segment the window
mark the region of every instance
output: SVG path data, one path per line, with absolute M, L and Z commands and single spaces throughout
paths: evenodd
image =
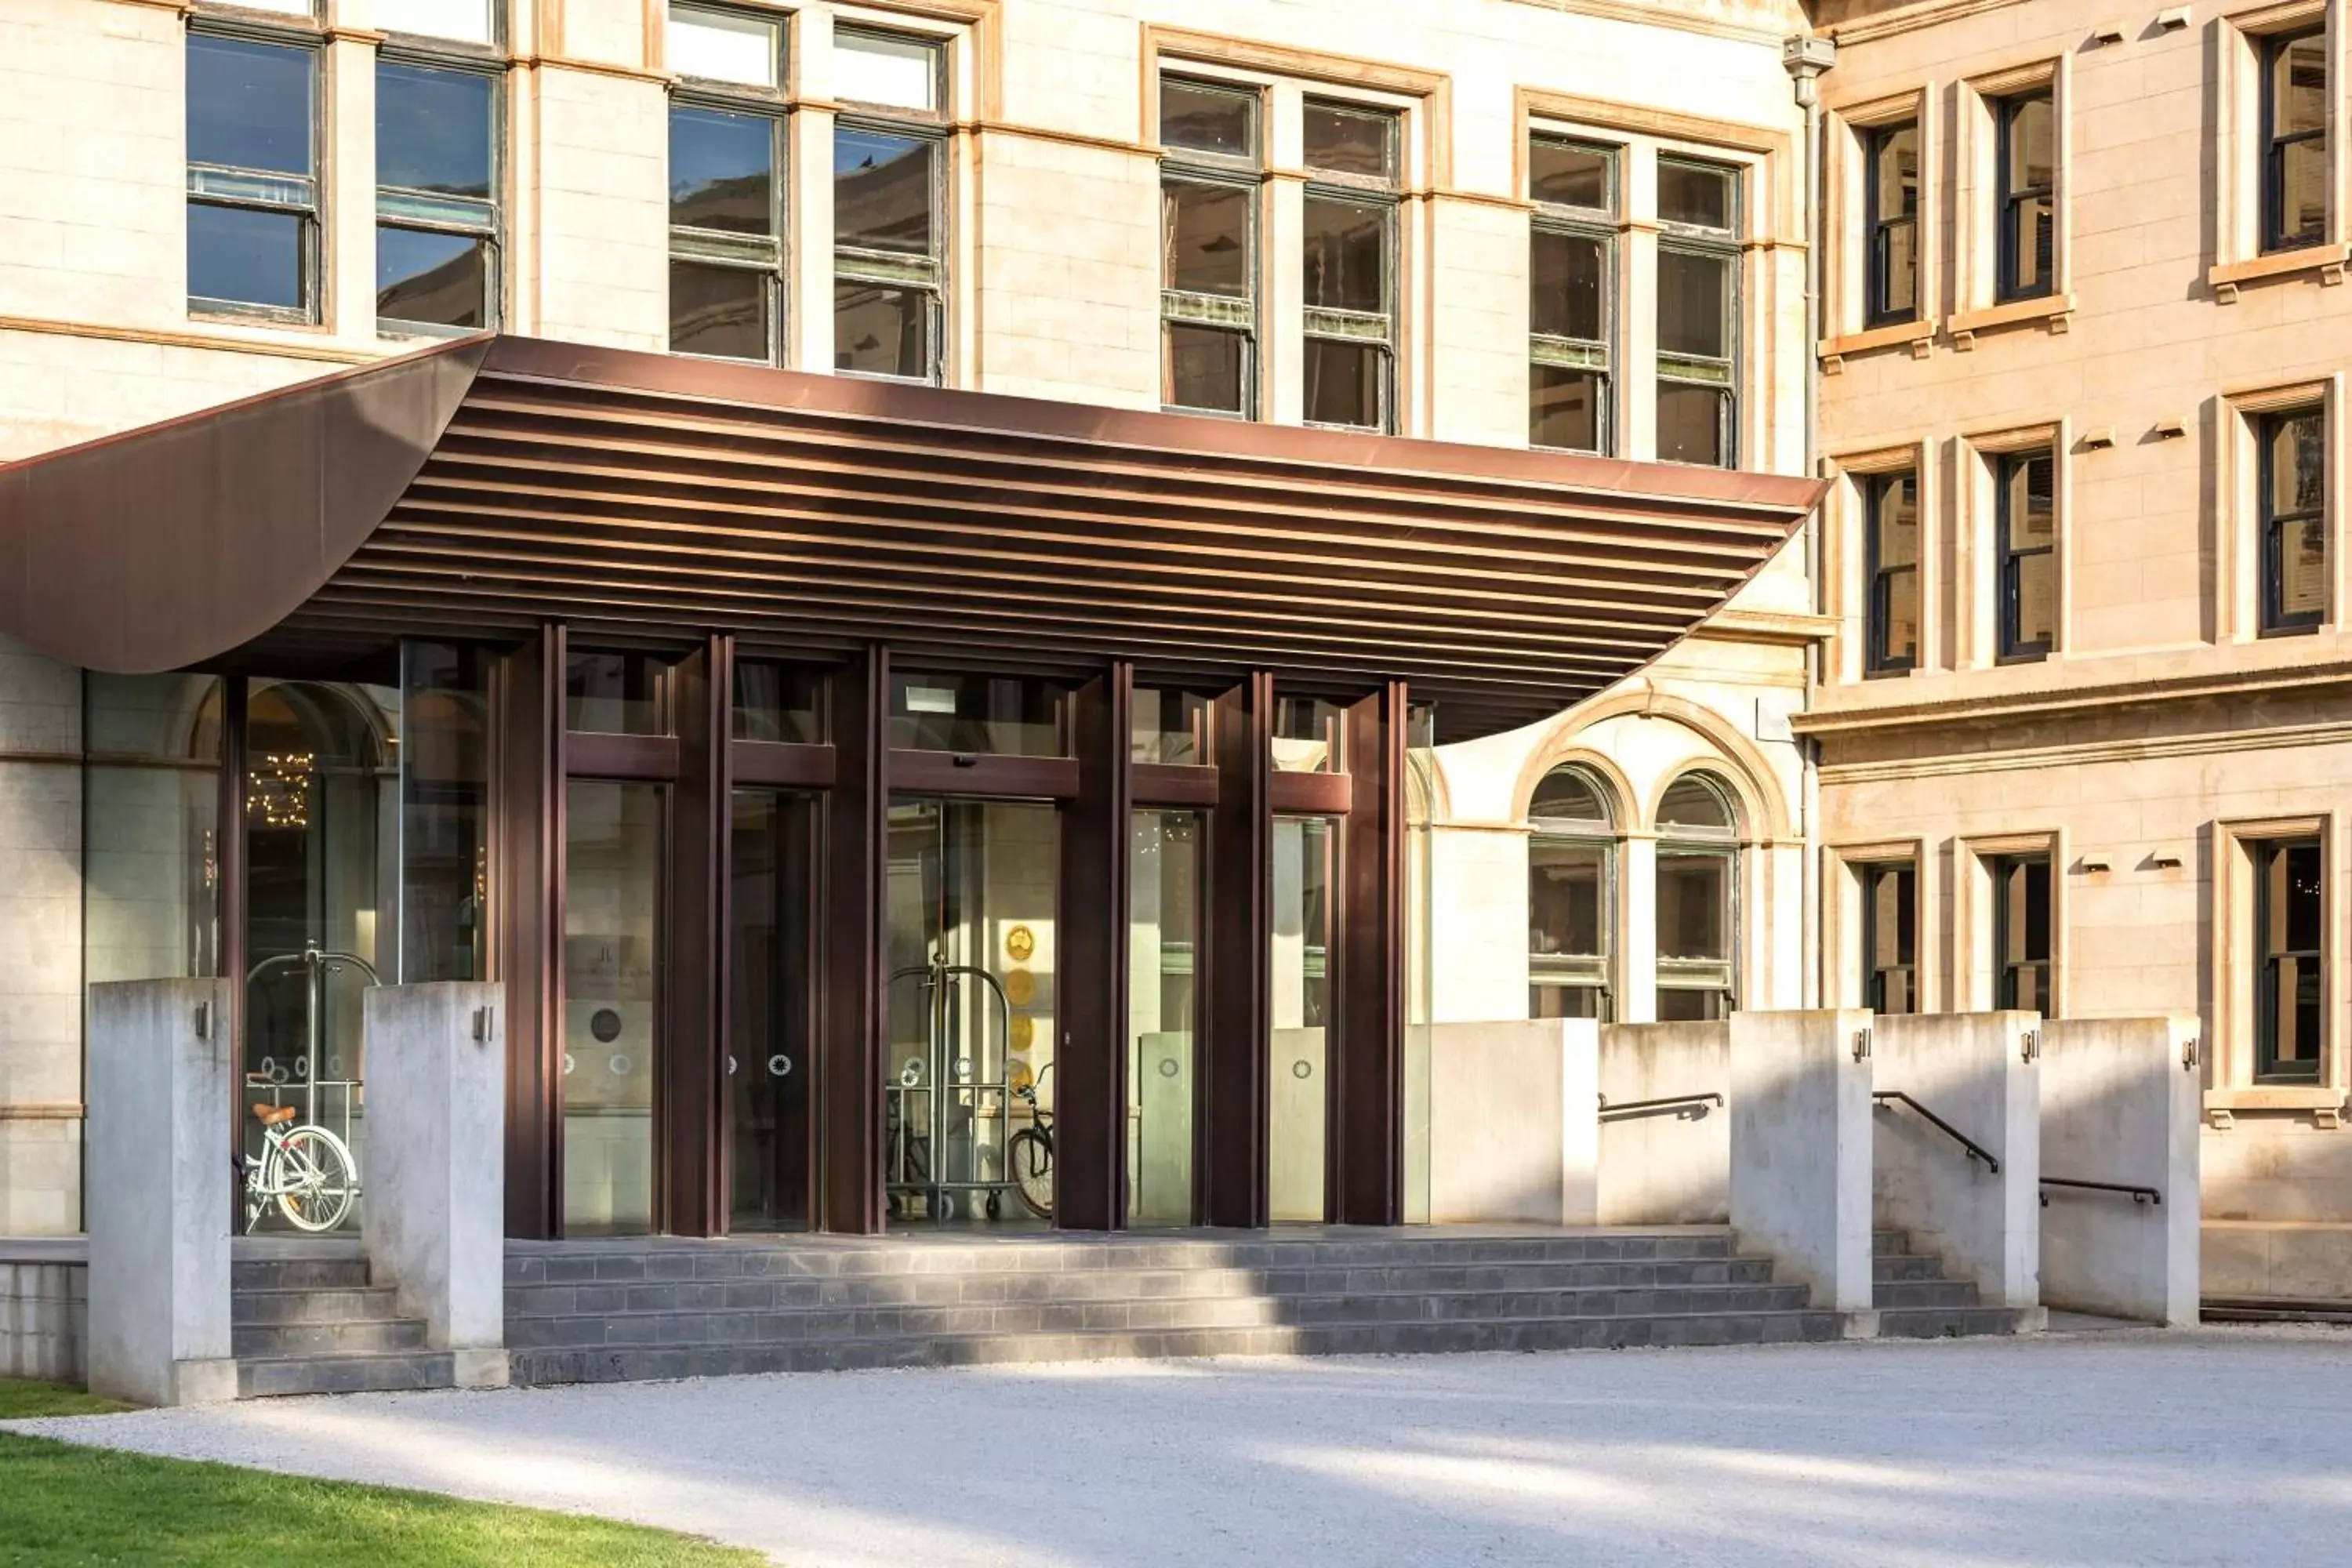
M 838 371 L 937 383 L 943 374 L 945 265 L 945 49 L 936 42 L 843 28 L 835 36 L 836 93 L 844 102 L 835 133 L 835 366 Z
M 2054 456 L 2048 448 L 2002 455 L 1999 461 L 1999 487 L 1996 500 L 2000 651 L 2002 660 L 2039 659 L 2047 656 L 2054 646 L 2057 603 Z
M 2263 250 L 2271 252 L 2319 244 L 2326 237 L 2329 177 L 2326 131 L 2329 72 L 2325 32 L 2317 30 L 2263 41 L 2262 141 L 2263 154 L 2262 205 Z
M 1917 871 L 1915 862 L 1902 862 L 1862 867 L 1862 946 L 1865 1007 L 1881 1014 L 1913 1014 L 1920 1011 L 1917 974 Z
M 2047 1017 L 2054 1013 L 2051 861 L 2047 855 L 2004 857 L 1990 865 L 1993 891 L 1994 1004 L 1997 1008 L 2034 1011 Z
M 1920 637 L 1919 531 L 1917 476 L 1909 471 L 1868 475 L 1861 480 L 1864 517 L 1864 571 L 1867 587 L 1866 673 L 1874 675 L 1901 673 L 1917 667 Z
M 2317 838 L 2299 838 L 2254 844 L 2256 950 L 2258 961 L 2256 1011 L 2256 1081 L 2279 1083 L 2316 1083 L 2319 1075 L 2325 967 L 2322 950 L 2324 893 L 2322 849 Z
M 1615 230 L 1619 182 L 1617 149 L 1538 134 L 1529 140 L 1529 195 L 1536 206 L 1530 241 L 1530 445 L 1605 454 L 1612 449 L 1611 415 L 1616 300 Z
M 1608 1021 L 1613 1016 L 1610 971 L 1615 857 L 1612 816 L 1601 790 L 1590 775 L 1573 767 L 1554 770 L 1539 783 L 1529 806 L 1529 1017 L 1534 1018 L 1581 1017 Z
M 1919 315 L 1917 240 L 1920 129 L 1915 121 L 1873 128 L 1866 132 L 1865 225 L 1868 247 L 1866 326 L 1875 327 L 1916 321 Z
M 2321 409 L 2311 408 L 2263 416 L 2257 426 L 2262 564 L 2262 630 L 2266 633 L 2306 631 L 2317 626 L 2325 616 L 2328 600 L 2326 561 L 2325 420 Z
M 1657 328 L 1656 457 L 1661 460 L 1728 467 L 1735 463 L 1737 323 L 1739 310 L 1737 171 L 1723 166 L 1661 157 L 1657 164 L 1657 207 L 1661 228 L 1657 256 Z
M 317 145 L 319 50 L 309 43 L 278 42 L 256 36 L 191 31 L 187 38 L 186 79 L 188 304 L 192 310 L 308 322 L 319 320 L 320 242 Z
M 777 84 L 782 80 L 782 18 L 679 8 L 670 13 L 671 58 L 696 68 L 671 100 L 669 110 L 669 347 L 675 353 L 781 363 L 783 342 L 785 119 Z
M 376 70 L 377 246 L 377 314 L 380 323 L 394 330 L 479 331 L 498 324 L 500 269 L 500 84 L 490 67 L 398 54 L 380 54 Z
M 1169 78 L 1160 86 L 1160 141 L 1167 150 L 1161 175 L 1163 405 L 1171 408 L 1249 417 L 1257 412 L 1258 259 L 1261 99 L 1255 90 Z
M 1656 1017 L 1663 1022 L 1727 1018 L 1736 1005 L 1737 867 L 1736 820 L 1724 787 L 1700 773 L 1676 779 L 1663 796 L 1657 814 L 1659 837 L 1655 882 Z
M 2054 171 L 2055 167 L 2054 100 L 2050 88 L 1996 100 L 1998 208 L 1998 298 L 2003 301 L 2047 296 L 2052 291 L 2055 238 Z
M 1383 430 L 1394 428 L 1397 203 L 1400 154 L 1399 118 L 1394 112 L 1310 99 L 1303 105 L 1302 130 L 1304 162 L 1308 179 L 1304 199 L 1303 284 L 1306 325 L 1303 350 L 1304 417 L 1310 424 Z

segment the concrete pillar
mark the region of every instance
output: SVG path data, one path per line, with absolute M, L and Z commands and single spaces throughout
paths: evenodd
M 2137 1201 L 2127 1193 L 2047 1186 L 2048 1206 L 2040 1210 L 2042 1297 L 2049 1306 L 2179 1326 L 2195 1325 L 2200 1309 L 2200 1204 L 2199 1126 L 2202 1078 L 2199 1019 L 2179 1014 L 2168 1017 L 2049 1021 L 2043 1027 L 2041 1068 L 2041 1177 L 2152 1187 L 2161 1202 Z
M 503 1347 L 505 1022 L 501 985 L 478 982 L 380 986 L 367 991 L 365 1011 L 371 1152 L 362 1213 L 363 1243 L 377 1276 L 395 1287 L 402 1312 L 426 1321 L 428 1345 L 455 1352 L 456 1381 L 462 1386 L 504 1386 L 508 1357 Z
M 1743 1246 L 1772 1255 L 1786 1278 L 1810 1285 L 1814 1308 L 1849 1313 L 1849 1337 L 1869 1337 L 1876 1333 L 1872 1285 L 1872 1015 L 1859 1009 L 1740 1014 L 1732 1016 L 1729 1063 L 1730 1218 Z
M 1577 1225 L 1597 1224 L 1599 1030 L 1591 1019 L 1555 1019 L 1435 1025 L 1432 1027 L 1430 1218 L 1436 1223 L 1519 1222 Z
M 228 984 L 212 979 L 104 983 L 89 986 L 86 1209 L 89 1250 L 88 1366 L 92 1392 L 155 1406 L 229 1400 L 237 1393 L 230 1329 L 230 1226 L 234 1192 Z
M 2039 1179 L 2041 1160 L 2039 1045 L 2042 1019 L 2034 1013 L 2010 1011 L 1957 1015 L 1887 1016 L 1877 1018 L 1873 1052 L 1876 1091 L 1904 1091 L 1987 1151 L 1997 1170 L 1987 1167 L 1907 1105 L 1882 1104 L 1874 1125 L 1875 1223 L 1909 1232 L 1921 1249 L 1941 1258 L 1950 1276 L 1974 1281 L 1985 1304 L 2029 1310 L 2040 1306 Z

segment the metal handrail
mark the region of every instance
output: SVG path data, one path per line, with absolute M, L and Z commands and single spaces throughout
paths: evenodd
M 2160 1192 L 2153 1187 L 2135 1184 L 2096 1182 L 2060 1178 L 2042 1177 L 2041 1185 L 2093 1191 L 2124 1193 L 2131 1195 L 2136 1205 L 2147 1204 L 2160 1207 L 2163 1201 Z M 2049 1195 L 2045 1192 L 2040 1195 L 2042 1206 L 2048 1206 Z
M 1873 1091 L 1872 1100 L 1877 1103 L 1898 1102 L 1909 1108 L 1962 1147 L 1969 1160 L 1980 1161 L 1987 1165 L 1989 1173 L 1999 1173 L 1999 1162 L 1990 1152 L 1971 1140 L 1913 1098 L 1901 1091 Z
M 1598 1114 L 1602 1118 L 1629 1116 L 1662 1110 L 1707 1106 L 1723 1107 L 1726 1103 L 1725 1096 L 1719 1092 L 1705 1092 L 1665 1097 L 1643 1100 L 1611 1103 L 1603 1095 L 1600 1100 Z

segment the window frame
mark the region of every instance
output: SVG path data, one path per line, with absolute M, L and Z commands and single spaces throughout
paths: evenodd
M 1992 1005 L 1995 1010 L 2022 1010 L 2017 981 L 2021 970 L 2038 965 L 2042 971 L 2042 1005 L 2036 1009 L 2043 1018 L 2058 1016 L 2058 963 L 2057 960 L 2059 908 L 2054 854 L 2045 850 L 1995 855 L 1985 865 L 1991 889 L 1991 952 Z M 2011 963 L 2009 952 L 2011 931 L 2006 885 L 2011 873 L 2039 867 L 2045 880 L 2043 898 L 2047 912 L 2047 949 L 2039 959 L 2029 957 Z
M 933 148 L 930 184 L 931 216 L 929 255 L 920 259 L 844 244 L 836 220 L 832 240 L 835 329 L 837 342 L 840 289 L 843 284 L 916 290 L 925 296 L 926 371 L 918 377 L 839 366 L 836 348 L 833 374 L 909 384 L 941 385 L 945 383 L 952 247 L 950 232 L 951 212 L 952 40 L 924 33 L 844 22 L 834 28 L 835 48 L 843 36 L 918 43 L 935 52 L 934 89 L 940 108 L 928 112 L 845 100 L 835 112 L 835 149 L 842 131 L 858 131 L 924 141 Z M 836 153 L 829 174 L 837 194 L 840 176 Z
M 1267 180 L 1266 152 L 1269 107 L 1267 91 L 1261 86 L 1161 69 L 1154 87 L 1162 91 L 1170 81 L 1247 100 L 1252 108 L 1252 153 L 1246 158 L 1162 144 L 1160 169 L 1161 247 L 1160 297 L 1162 407 L 1165 411 L 1253 421 L 1262 417 L 1262 350 L 1265 258 L 1264 195 Z M 1239 310 L 1232 298 L 1172 288 L 1167 280 L 1171 240 L 1168 192 L 1171 183 L 1242 191 L 1247 195 L 1246 267 L 1250 288 L 1245 310 Z M 1180 325 L 1233 333 L 1241 340 L 1242 363 L 1239 410 L 1225 410 L 1171 402 L 1173 354 L 1172 330 Z
M 2318 1087 L 2326 1080 L 2329 996 L 2327 957 L 2329 926 L 2327 906 L 2328 859 L 2324 834 L 2294 834 L 2247 840 L 2252 866 L 2252 980 L 2254 984 L 2251 1082 L 2257 1087 Z M 2271 948 L 2268 934 L 2271 900 L 2269 868 L 2273 857 L 2308 847 L 2319 860 L 2318 946 L 2314 949 Z M 2282 1074 L 2277 1068 L 2278 1023 L 2274 967 L 2282 959 L 2307 959 L 2313 966 L 2319 991 L 2319 1038 L 2314 1042 L 2308 1069 Z
M 2258 197 L 2258 255 L 2288 253 L 2326 244 L 2330 226 L 2324 221 L 2319 234 L 2305 238 L 2284 236 L 2285 148 L 2315 140 L 2326 148 L 2329 128 L 2326 119 L 2314 130 L 2282 134 L 2277 128 L 2276 64 L 2294 44 L 2318 38 L 2328 74 L 2327 93 L 2332 102 L 2337 66 L 2334 50 L 2326 47 L 2326 31 L 2324 23 L 2259 36 L 2258 65 L 2260 72 L 2257 132 L 2261 151 Z M 2335 194 L 2331 188 L 2331 210 Z
M 1907 132 L 1913 139 L 1915 161 L 1920 165 L 1918 182 L 1924 188 L 1924 126 L 1916 116 L 1862 127 L 1864 160 L 1864 330 L 1915 323 L 1923 319 L 1921 287 L 1923 269 L 1919 247 L 1924 189 L 1915 191 L 1914 208 L 1908 216 L 1887 217 L 1881 177 L 1882 152 L 1895 136 Z M 1885 304 L 1889 294 L 1888 235 L 1898 226 L 1911 231 L 1912 303 L 1898 310 Z
M 1920 513 L 1923 489 L 1915 467 L 1858 474 L 1862 500 L 1864 603 L 1864 659 L 1865 679 L 1907 674 L 1920 667 L 1920 647 L 1898 659 L 1885 651 L 1890 628 L 1888 582 L 1895 574 L 1906 573 L 1912 577 L 1920 622 L 1919 634 L 1924 643 L 1925 614 L 1921 552 L 1915 542 L 1914 559 L 1907 564 L 1888 566 L 1882 560 L 1880 518 L 1889 492 L 1902 481 L 1911 482 L 1915 536 L 1922 531 Z
M 2058 97 L 2053 83 L 2045 83 L 1993 98 L 1996 212 L 1994 230 L 1995 258 L 1995 303 L 2001 304 L 2050 298 L 2055 295 L 2059 219 L 2056 193 Z M 2018 118 L 2028 106 L 2036 103 L 2047 103 L 2052 121 L 2053 152 L 2051 184 L 2032 186 L 2012 186 L 2011 153 Z M 2023 288 L 2017 282 L 2022 237 L 2019 218 L 2022 204 L 2040 196 L 2049 201 L 2053 232 L 2053 254 L 2037 285 Z
M 1739 809 L 1734 793 L 1705 767 L 1684 770 L 1669 780 L 1658 797 L 1661 809 L 1671 788 L 1687 781 L 1709 790 L 1722 805 L 1727 827 L 1707 828 L 1658 823 L 1652 889 L 1653 1016 L 1664 1018 L 1664 1009 L 1658 1005 L 1667 992 L 1696 992 L 1721 996 L 1724 1017 L 1739 1009 L 1743 978 L 1742 874 L 1744 860 Z M 1664 901 L 1657 897 L 1658 871 L 1668 859 L 1716 858 L 1723 863 L 1725 942 L 1727 957 L 1719 961 L 1668 957 L 1657 931 Z
M 1601 456 L 1614 456 L 1617 445 L 1615 404 L 1619 387 L 1618 346 L 1622 339 L 1622 262 L 1618 238 L 1626 148 L 1621 144 L 1560 132 L 1530 130 L 1528 134 L 1531 253 L 1538 236 L 1546 235 L 1596 243 L 1601 249 L 1601 336 L 1592 340 L 1538 332 L 1529 322 L 1530 389 L 1529 447 L 1543 450 L 1580 451 Z M 1596 444 L 1591 448 L 1555 447 L 1534 440 L 1533 376 L 1543 368 L 1592 373 L 1597 377 Z M 1537 199 L 1532 186 L 1532 148 L 1538 142 L 1554 142 L 1602 157 L 1607 188 L 1602 207 L 1591 208 Z
M 1865 861 L 1857 867 L 1860 898 L 1859 931 L 1863 1005 L 1874 1013 L 1895 1015 L 1885 1004 L 1884 977 L 1899 972 L 1909 978 L 1910 1005 L 1898 1012 L 1908 1015 L 1924 1012 L 1920 952 L 1925 936 L 1919 866 L 1916 858 L 1897 860 Z M 1909 909 L 1911 917 L 1911 947 L 1907 959 L 1885 966 L 1878 963 L 1878 891 L 1882 879 L 1897 878 L 1897 895 Z M 1899 881 L 1908 877 L 1910 884 L 1906 896 Z
M 677 111 L 700 110 L 765 119 L 770 121 L 772 169 L 770 211 L 771 234 L 766 238 L 668 223 L 667 257 L 670 270 L 668 321 L 665 335 L 671 353 L 719 363 L 786 364 L 791 339 L 788 317 L 792 297 L 790 166 L 793 103 L 786 89 L 685 76 L 673 84 L 667 95 L 664 132 L 673 136 Z M 675 347 L 675 268 L 681 263 L 763 273 L 768 295 L 768 341 L 765 359 L 698 354 Z M 778 83 L 788 83 L 791 48 L 784 18 L 719 5 L 671 4 L 666 7 L 665 26 L 679 13 L 746 16 L 776 26 Z
M 2282 608 L 2284 584 L 2282 548 L 2289 526 L 2315 522 L 2321 530 L 2324 550 L 2334 543 L 2327 536 L 2328 432 L 2325 404 L 2264 410 L 2254 416 L 2258 593 L 2257 597 L 2257 636 L 2263 637 L 2304 635 L 2315 632 L 2327 620 L 2330 605 L 2325 602 L 2317 610 L 2289 614 Z M 2321 500 L 2316 507 L 2281 512 L 2275 511 L 2275 436 L 2288 424 L 2305 419 L 2316 420 L 2320 430 Z M 2328 574 L 2323 565 L 2323 584 Z
M 300 221 L 300 285 L 305 303 L 292 308 L 220 299 L 184 290 L 183 310 L 190 319 L 311 327 L 324 322 L 327 286 L 324 160 L 327 114 L 326 40 L 321 32 L 289 15 L 282 26 L 271 26 L 257 17 L 200 10 L 190 14 L 184 37 L 204 37 L 301 50 L 309 61 L 309 101 L 306 121 L 310 174 L 303 176 L 184 159 L 184 211 L 200 205 L 293 215 Z M 184 43 L 181 78 L 185 93 L 187 68 Z M 187 243 L 184 216 L 184 254 Z
M 1529 942 L 1529 1016 L 1590 1016 L 1605 1025 L 1617 1017 L 1616 927 L 1621 909 L 1617 881 L 1621 872 L 1620 837 L 1610 805 L 1612 794 L 1591 770 L 1570 763 L 1548 770 L 1545 778 L 1562 773 L 1573 773 L 1600 803 L 1603 816 L 1595 819 L 1548 817 L 1537 815 L 1531 804 L 1528 816 L 1530 936 L 1533 932 L 1535 849 L 1539 845 L 1598 851 L 1600 860 L 1595 919 L 1597 953 L 1538 953 Z M 1534 1005 L 1537 993 L 1583 990 L 1596 994 L 1594 1013 L 1540 1014 Z
M 1656 257 L 1682 253 L 1722 261 L 1727 279 L 1724 306 L 1725 355 L 1720 358 L 1677 353 L 1658 347 L 1654 351 L 1653 429 L 1657 428 L 1656 405 L 1667 386 L 1706 388 L 1718 394 L 1717 418 L 1720 458 L 1715 464 L 1691 464 L 1736 469 L 1740 464 L 1739 428 L 1742 406 L 1740 390 L 1745 295 L 1743 229 L 1747 204 L 1746 164 L 1661 151 L 1656 163 L 1703 169 L 1724 175 L 1729 183 L 1728 226 L 1722 229 L 1657 219 Z M 1653 287 L 1660 319 L 1653 324 L 1657 339 L 1663 342 L 1665 302 L 1664 288 Z M 1685 462 L 1654 453 L 1659 462 Z
M 2058 542 L 2064 525 L 2060 508 L 2057 447 L 2054 443 L 2003 451 L 1996 455 L 1994 507 L 1995 640 L 1998 663 L 2025 663 L 2046 659 L 2056 650 L 2058 624 L 2063 607 L 2053 602 L 2051 637 L 2045 641 L 2025 642 L 2017 636 L 2021 626 L 2021 562 L 2039 555 L 2051 557 L 2054 595 L 2063 592 L 2055 579 Z M 2038 459 L 2051 464 L 2052 541 L 2046 545 L 2014 547 L 2011 479 L 2014 474 Z
M 382 314 L 380 284 L 376 290 L 375 327 L 378 336 L 446 338 L 502 329 L 506 292 L 506 196 L 510 161 L 507 141 L 510 110 L 507 79 L 508 62 L 499 54 L 459 43 L 410 42 L 417 36 L 403 34 L 379 47 L 373 62 L 378 94 L 384 66 L 458 71 L 489 80 L 488 144 L 490 153 L 487 198 L 457 197 L 383 184 L 382 149 L 377 146 L 373 226 L 379 268 L 384 229 L 467 237 L 487 242 L 482 324 L 473 327 L 412 321 Z M 403 200 L 415 205 L 412 210 L 400 210 Z M 469 219 L 457 216 L 469 210 L 479 215 Z
M 1305 163 L 1301 210 L 1319 199 L 1371 205 L 1382 208 L 1382 305 L 1375 313 L 1302 304 L 1301 347 L 1302 386 L 1307 349 L 1318 341 L 1374 345 L 1379 351 L 1379 418 L 1371 425 L 1319 421 L 1302 416 L 1302 424 L 1311 427 L 1396 434 L 1398 427 L 1402 226 L 1400 219 L 1404 179 L 1405 111 L 1397 108 L 1309 92 L 1300 99 L 1300 115 L 1318 105 L 1385 119 L 1390 171 L 1382 177 L 1318 168 Z M 1299 264 L 1301 298 L 1306 296 L 1304 227 Z

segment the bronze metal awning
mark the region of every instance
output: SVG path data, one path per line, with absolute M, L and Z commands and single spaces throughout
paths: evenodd
M 1396 678 L 1437 705 L 1442 739 L 1496 731 L 1560 710 L 1643 665 L 1713 612 L 1789 538 L 1822 490 L 1808 479 L 1290 427 L 928 388 L 486 334 L 0 468 L 0 629 L 58 658 L 109 672 L 210 667 L 327 677 L 367 664 L 404 635 L 500 638 L 562 618 L 575 641 L 686 646 L 714 629 L 736 632 L 745 653 L 819 658 L 883 640 L 899 663 L 1078 675 L 1125 658 L 1153 683 L 1221 685 L 1262 668 L 1300 690 L 1342 693 Z

